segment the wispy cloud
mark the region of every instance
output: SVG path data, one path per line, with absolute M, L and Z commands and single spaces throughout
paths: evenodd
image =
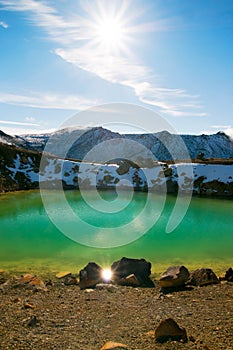
M 20 122 L 22 121 L 17 122 L 19 121 L 14 121 L 0 120 L 0 124 L 12 125 L 27 126 L 40 126 L 40 125 L 36 123 Z
M 5 28 L 3 29 L 7 29 L 9 26 L 6 22 L 2 21 L 0 21 L 0 27 Z
M 211 128 L 221 130 L 227 129 L 231 128 L 231 125 L 224 125 L 220 124 L 222 125 L 212 125 Z
M 35 122 L 36 119 L 33 117 L 25 117 L 25 120 L 28 122 Z
M 45 93 L 43 94 L 39 93 L 35 93 L 30 95 L 24 95 L 1 93 L 0 91 L 0 103 L 5 103 L 13 105 L 30 107 L 35 108 L 59 109 L 72 110 L 82 110 L 97 104 L 99 102 L 96 100 L 84 98 L 79 96 L 71 95 L 57 95 L 49 93 Z
M 106 9 L 104 8 L 103 1 L 82 2 L 84 11 L 86 11 L 85 16 L 70 14 L 68 17 L 60 13 L 57 8 L 50 6 L 48 1 L 22 0 L 0 0 L 0 4 L 4 5 L 4 9 L 15 11 L 29 11 L 29 18 L 35 25 L 43 28 L 50 40 L 56 41 L 59 46 L 55 51 L 58 56 L 78 68 L 86 71 L 108 82 L 121 85 L 132 89 L 140 102 L 156 107 L 158 111 L 171 116 L 205 116 L 199 101 L 199 97 L 187 93 L 184 89 L 161 86 L 158 77 L 150 71 L 150 68 L 138 61 L 125 45 L 125 52 L 118 52 L 113 53 L 103 49 L 100 44 L 96 43 L 95 32 L 93 25 L 106 15 Z M 151 31 L 166 31 L 174 29 L 174 24 L 168 19 L 159 19 L 151 23 L 139 23 L 139 13 L 134 12 L 134 7 L 131 0 L 123 0 L 120 2 L 111 1 L 111 6 L 127 27 L 127 39 L 134 33 L 141 33 Z M 58 103 L 57 108 L 68 108 L 73 104 L 76 109 L 80 102 L 78 99 L 73 96 L 64 100 L 54 98 L 49 95 L 45 101 L 49 108 L 54 108 L 56 103 Z M 31 105 L 36 106 L 41 106 L 37 98 L 32 98 Z M 109 2 L 106 2 L 106 7 L 109 8 Z M 30 105 L 30 99 L 26 103 Z M 137 23 L 133 22 L 137 18 Z M 69 109 L 75 109 L 73 106 Z M 26 102 L 20 101 L 21 104 Z

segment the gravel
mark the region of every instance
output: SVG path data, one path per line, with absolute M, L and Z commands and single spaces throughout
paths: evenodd
M 161 293 L 159 285 L 155 281 L 155 288 L 137 288 L 125 287 L 103 288 L 92 290 L 80 290 L 79 285 L 66 286 L 61 280 L 55 281 L 47 287 L 47 291 L 36 291 L 24 287 L 16 288 L 10 284 L 0 288 L 0 349 L 41 350 L 77 350 L 99 350 L 108 340 L 125 344 L 132 350 L 150 350 L 154 349 L 169 350 L 177 349 L 186 350 L 199 349 L 206 350 L 233 350 L 233 283 L 228 282 L 202 287 L 190 287 L 185 290 L 166 294 Z M 160 321 L 169 317 L 173 318 L 180 326 L 185 328 L 189 339 L 187 343 L 171 341 L 161 344 L 155 341 L 154 332 Z

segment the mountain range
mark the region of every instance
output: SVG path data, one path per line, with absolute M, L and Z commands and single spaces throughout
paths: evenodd
M 233 141 L 229 136 L 222 132 L 210 135 L 182 135 L 172 134 L 166 131 L 148 134 L 120 134 L 101 127 L 96 127 L 84 129 L 62 129 L 53 133 L 49 133 L 36 135 L 9 136 L 0 130 L 0 142 L 5 143 L 26 149 L 39 151 L 43 151 L 46 145 L 49 152 L 59 157 L 63 157 L 64 149 L 68 147 L 67 158 L 78 159 L 83 159 L 86 153 L 90 151 L 95 146 L 109 140 L 116 140 L 118 149 L 120 148 L 123 140 L 130 140 L 142 145 L 154 155 L 157 160 L 166 161 L 174 159 L 181 159 L 182 151 L 178 153 L 181 141 L 182 140 L 186 146 L 191 160 L 201 156 L 203 158 L 233 158 Z M 170 153 L 167 149 L 175 151 L 175 156 Z
M 114 189 L 116 185 L 127 188 L 131 184 L 135 190 L 144 191 L 150 190 L 155 191 L 166 191 L 170 193 L 177 193 L 178 189 L 185 193 L 191 191 L 196 194 L 214 196 L 233 197 L 233 141 L 223 133 L 218 133 L 214 135 L 203 135 L 199 136 L 183 135 L 181 140 L 178 135 L 173 135 L 165 131 L 155 134 L 133 134 L 121 135 L 100 127 L 85 130 L 64 129 L 52 134 L 13 136 L 0 132 L 0 192 L 19 190 L 36 189 L 41 185 L 48 189 L 76 189 L 85 188 Z M 170 161 L 172 156 L 183 154 L 178 149 L 183 147 L 182 143 L 184 141 L 194 162 L 182 162 L 182 158 L 174 164 Z M 109 148 L 114 152 L 119 150 L 128 155 L 124 158 L 114 157 L 105 162 L 99 160 L 108 155 Z M 97 152 L 95 152 L 91 161 L 82 161 L 87 151 L 91 151 L 96 148 L 97 145 Z M 156 161 L 146 158 L 151 152 L 161 161 Z M 142 146 L 147 152 L 138 154 L 138 144 Z M 64 151 L 67 147 L 68 152 L 64 158 Z M 103 145 L 99 152 L 98 145 Z M 170 154 L 164 145 L 172 152 Z

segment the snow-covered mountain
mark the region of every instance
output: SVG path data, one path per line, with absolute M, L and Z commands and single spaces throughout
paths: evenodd
M 145 148 L 152 152 L 156 159 L 165 161 L 169 160 L 182 158 L 182 146 L 180 140 L 181 138 L 184 142 L 191 158 L 194 159 L 201 154 L 206 158 L 233 158 L 233 140 L 223 132 L 211 135 L 181 135 L 171 134 L 167 131 L 152 134 L 119 134 L 100 127 L 95 127 L 84 130 L 80 129 L 63 129 L 51 134 L 37 135 L 25 135 L 21 137 L 17 137 L 17 142 L 21 141 L 21 147 L 42 151 L 47 143 L 49 151 L 57 156 L 63 156 L 65 147 L 69 144 L 66 156 L 73 159 L 83 159 L 86 153 L 90 151 L 95 146 L 105 141 L 114 140 L 119 150 L 121 146 L 121 140 L 132 140 L 145 146 Z M 168 149 L 174 152 L 172 156 Z

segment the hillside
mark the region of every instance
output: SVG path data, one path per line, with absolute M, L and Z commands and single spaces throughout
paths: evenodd
M 36 151 L 28 150 L 9 144 L 0 142 L 0 192 L 33 189 L 39 188 L 39 180 L 45 189 L 77 189 L 81 187 L 87 189 L 96 187 L 100 189 L 114 189 L 117 185 L 127 189 L 130 183 L 135 190 L 142 191 L 150 190 L 159 192 L 164 191 L 171 193 L 177 193 L 179 188 L 183 193 L 192 191 L 196 194 L 212 196 L 216 196 L 233 197 L 233 165 L 213 164 L 204 164 L 192 163 L 188 164 L 180 163 L 176 165 L 163 162 L 158 162 L 149 167 L 139 167 L 132 162 L 124 160 L 119 160 L 114 163 L 107 164 L 91 163 L 58 158 L 48 154 L 43 157 L 43 161 L 41 162 L 42 153 Z M 193 180 L 191 175 L 193 170 Z

